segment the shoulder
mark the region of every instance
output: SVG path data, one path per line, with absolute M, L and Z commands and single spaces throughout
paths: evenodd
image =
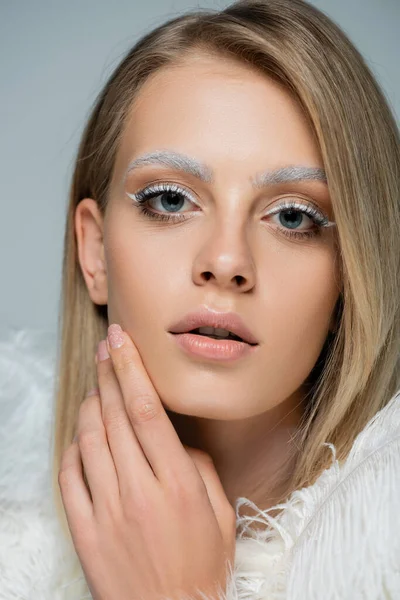
M 55 336 L 49 332 L 30 330 L 14 330 L 9 328 L 0 331 L 0 409 L 2 428 L 0 439 L 0 499 L 16 502 L 23 502 L 28 496 L 31 502 L 40 500 L 47 485 L 50 465 L 51 423 L 53 411 L 54 357 Z
M 78 597 L 74 583 L 76 565 L 73 553 L 67 542 L 64 543 L 52 500 L 51 484 L 53 399 L 56 338 L 51 332 L 30 330 L 15 330 L 8 328 L 0 331 L 0 544 L 0 600 L 40 598 L 44 600 L 58 600 Z M 65 582 L 70 582 L 72 596 L 64 586 Z
M 291 600 L 326 598 L 353 598 L 378 599 L 384 596 L 390 600 L 400 597 L 400 512 L 399 508 L 400 486 L 400 389 L 386 406 L 373 417 L 364 429 L 357 437 L 345 462 L 340 465 L 335 459 L 335 448 L 331 445 L 333 460 L 331 467 L 323 472 L 313 486 L 294 492 L 284 513 L 284 520 L 292 536 L 292 546 L 288 554 L 287 587 L 287 598 Z
M 265 524 L 265 529 L 253 533 L 247 526 L 246 518 L 238 517 L 238 524 L 243 525 L 243 538 L 237 542 L 236 587 L 245 596 L 262 600 L 289 600 L 352 599 L 377 600 L 384 597 L 390 600 L 400 597 L 400 389 L 384 408 L 375 415 L 356 439 L 346 460 L 341 465 L 336 459 L 335 447 L 329 443 L 333 456 L 332 463 L 320 476 L 313 485 L 293 492 L 286 502 L 280 505 L 281 513 L 274 519 L 268 514 L 277 506 L 263 511 L 246 498 L 238 498 L 236 511 L 244 503 L 252 506 L 257 512 L 257 519 Z

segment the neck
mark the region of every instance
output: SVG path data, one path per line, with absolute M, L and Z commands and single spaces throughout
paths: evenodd
M 168 413 L 183 444 L 206 451 L 212 458 L 229 502 L 234 508 L 236 498 L 243 496 L 250 500 L 263 510 L 272 506 L 279 500 L 292 471 L 296 455 L 293 444 L 292 438 L 299 425 L 303 410 L 302 393 L 298 391 L 287 399 L 264 413 L 239 421 L 217 420 L 195 417 L 174 413 Z

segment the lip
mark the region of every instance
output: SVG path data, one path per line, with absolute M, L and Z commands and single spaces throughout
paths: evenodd
M 251 345 L 247 343 L 233 340 L 219 340 L 200 336 L 195 334 L 187 333 L 176 333 L 178 334 L 169 333 L 174 340 L 184 352 L 191 356 L 201 357 L 202 360 L 207 359 L 214 361 L 231 362 L 250 355 L 257 351 L 258 344 Z
M 238 314 L 231 312 L 217 312 L 210 310 L 206 305 L 197 310 L 189 313 L 182 319 L 170 328 L 169 332 L 175 334 L 187 333 L 194 329 L 201 327 L 206 327 L 223 328 L 242 338 L 243 342 L 236 342 L 237 345 L 244 342 L 250 345 L 257 345 L 259 342 Z M 212 341 L 220 343 L 217 339 Z

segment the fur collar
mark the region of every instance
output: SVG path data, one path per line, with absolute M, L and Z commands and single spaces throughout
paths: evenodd
M 265 530 L 249 530 L 249 517 L 239 516 L 240 506 L 246 503 L 257 509 L 247 498 L 238 498 L 236 506 L 239 534 L 237 538 L 235 565 L 224 600 L 331 600 L 338 599 L 395 600 L 400 595 L 400 389 L 384 409 L 378 412 L 356 439 L 345 463 L 339 467 L 333 444 L 328 444 L 332 451 L 332 463 L 312 486 L 293 492 L 276 520 L 265 511 L 259 511 L 258 519 L 266 525 Z M 74 549 L 64 541 L 53 508 L 50 477 L 52 448 L 54 365 L 56 335 L 47 331 L 8 329 L 0 338 L 0 600 L 76 600 L 91 599 L 81 569 L 77 570 Z

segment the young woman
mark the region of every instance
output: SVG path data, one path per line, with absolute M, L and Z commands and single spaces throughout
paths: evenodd
M 140 39 L 117 68 L 98 97 L 82 137 L 74 170 L 66 228 L 54 436 L 53 488 L 59 522 L 82 573 L 81 582 L 92 599 L 211 598 L 392 598 L 400 594 L 398 541 L 400 525 L 395 502 L 400 486 L 399 454 L 400 320 L 400 148 L 397 128 L 384 96 L 361 56 L 341 30 L 321 12 L 302 0 L 239 1 L 220 12 L 196 11 L 171 20 Z M 76 588 L 59 586 L 58 593 L 77 598 Z

